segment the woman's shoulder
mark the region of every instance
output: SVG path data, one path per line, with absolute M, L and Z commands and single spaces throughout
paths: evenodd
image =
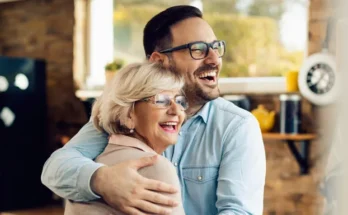
M 96 162 L 102 163 L 108 165 L 112 165 L 121 162 L 129 160 L 138 159 L 144 157 L 149 157 L 155 155 L 154 153 L 146 152 L 142 150 L 137 148 L 119 145 L 111 144 L 107 144 L 109 145 L 105 148 L 104 152 L 97 157 Z
M 176 170 L 173 164 L 168 160 L 162 156 L 158 154 L 158 158 L 155 164 L 153 165 L 142 168 L 139 172 L 144 176 L 148 178 L 149 178 L 162 181 L 171 184 L 175 185 L 179 187 L 180 187 L 180 185 Z
M 176 170 L 173 164 L 166 158 L 161 155 L 158 155 L 158 157 L 157 161 L 154 166 L 154 168 L 157 168 L 159 170 L 165 170 L 174 172 L 176 175 Z

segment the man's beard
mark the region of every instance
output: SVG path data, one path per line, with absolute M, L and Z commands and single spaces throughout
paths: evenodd
M 185 78 L 185 84 L 183 89 L 187 98 L 188 98 L 190 104 L 199 105 L 203 105 L 206 103 L 219 97 L 220 92 L 218 88 L 216 89 L 218 93 L 215 93 L 215 89 L 212 93 L 205 92 L 199 84 L 199 83 L 195 82 L 190 84 L 186 82 L 186 76 Z M 209 65 L 205 65 L 200 67 L 194 72 L 195 77 L 197 74 L 195 73 L 198 73 L 206 71 L 216 70 L 216 67 L 213 67 Z M 180 72 L 175 63 L 173 60 L 170 60 L 169 70 L 176 72 L 185 76 L 188 75 L 184 72 Z

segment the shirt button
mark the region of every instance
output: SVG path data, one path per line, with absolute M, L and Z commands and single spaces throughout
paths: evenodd
M 174 166 L 177 166 L 178 165 L 176 161 L 174 164 Z
M 200 181 L 202 181 L 203 177 L 202 179 L 202 176 L 198 176 L 197 179 Z

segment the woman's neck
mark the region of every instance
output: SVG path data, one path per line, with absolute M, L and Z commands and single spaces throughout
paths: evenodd
M 139 140 L 148 146 L 152 149 L 158 154 L 162 154 L 168 146 L 154 145 L 150 143 L 147 139 L 135 131 L 134 132 L 134 133 L 130 135 L 130 136 Z

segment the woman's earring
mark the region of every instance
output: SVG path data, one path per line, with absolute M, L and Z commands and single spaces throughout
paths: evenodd
M 134 129 L 130 129 L 130 133 L 134 133 Z

